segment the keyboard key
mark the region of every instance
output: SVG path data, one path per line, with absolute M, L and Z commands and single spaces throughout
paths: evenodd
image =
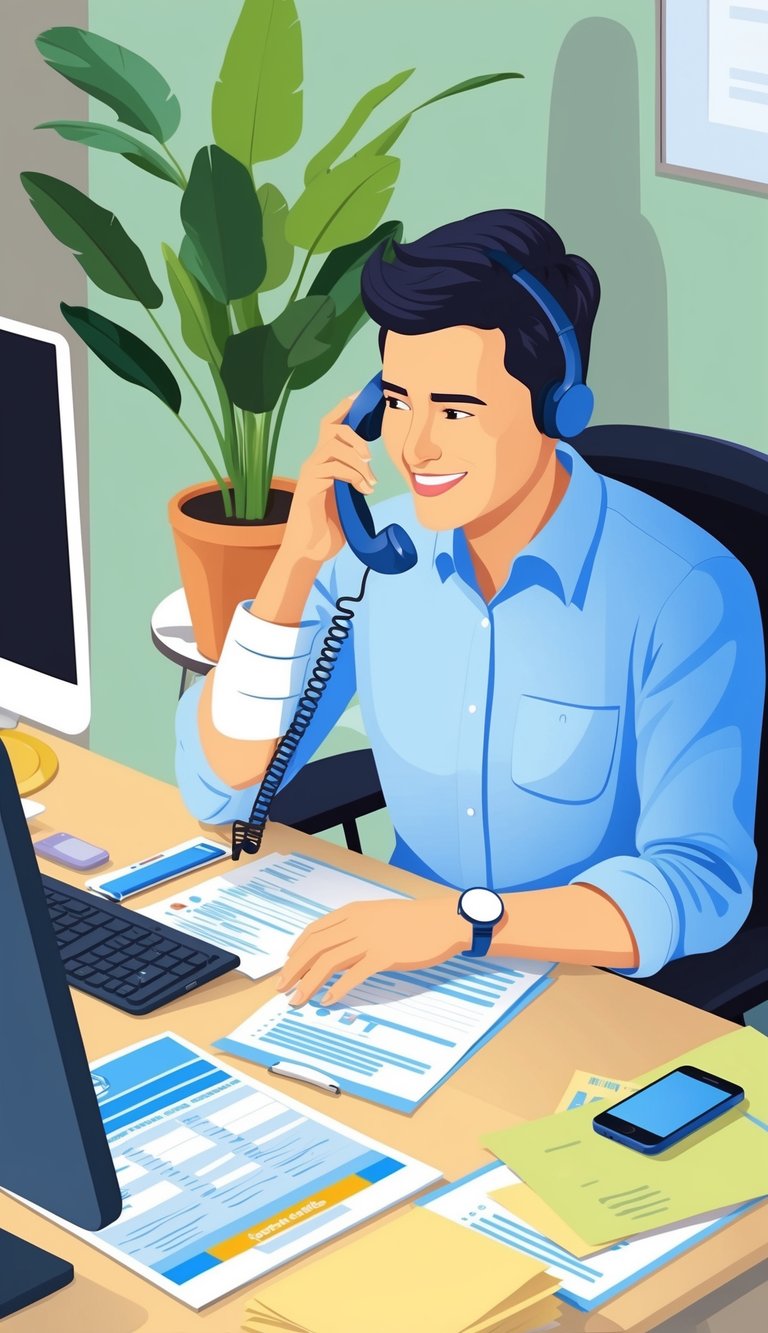
M 164 976 L 164 970 L 155 966 L 148 966 L 136 974 L 136 979 L 137 985 L 144 986 Z
M 170 970 L 175 977 L 183 978 L 190 975 L 198 969 L 191 963 L 180 962 L 175 964 L 174 964 Z
M 88 951 L 103 943 L 109 938 L 108 931 L 101 929 L 97 929 L 67 945 L 60 948 L 62 958 L 65 962 L 71 957 Z

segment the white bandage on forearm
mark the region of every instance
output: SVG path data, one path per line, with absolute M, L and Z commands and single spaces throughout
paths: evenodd
M 238 603 L 232 618 L 220 658 L 214 672 L 211 705 L 212 720 L 217 730 L 224 735 L 241 740 L 269 740 L 283 735 L 295 711 L 305 678 L 309 652 L 320 622 L 304 622 L 298 626 L 282 625 L 263 620 L 249 612 L 250 601 Z

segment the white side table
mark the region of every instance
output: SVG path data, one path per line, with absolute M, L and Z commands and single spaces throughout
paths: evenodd
M 201 654 L 195 641 L 186 596 L 183 588 L 179 588 L 161 601 L 152 613 L 150 625 L 152 641 L 157 649 L 166 657 L 182 668 L 179 698 L 192 682 L 191 678 L 206 674 L 217 663 Z

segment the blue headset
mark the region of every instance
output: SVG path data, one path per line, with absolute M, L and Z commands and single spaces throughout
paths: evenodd
M 567 440 L 579 435 L 588 425 L 595 401 L 592 392 L 583 381 L 581 357 L 577 338 L 572 323 L 550 292 L 518 261 L 500 250 L 486 250 L 485 255 L 506 269 L 518 284 L 533 297 L 549 319 L 557 335 L 563 350 L 565 364 L 562 379 L 546 386 L 532 407 L 538 428 L 549 437 Z

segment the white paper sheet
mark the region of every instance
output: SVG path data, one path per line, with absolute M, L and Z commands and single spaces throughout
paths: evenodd
M 330 1007 L 322 1002 L 332 977 L 309 1003 L 296 1009 L 283 994 L 266 1003 L 234 1031 L 214 1044 L 220 1049 L 269 1067 L 280 1060 L 303 1064 L 330 1076 L 342 1088 L 397 1110 L 410 1111 L 447 1078 L 464 1059 L 545 986 L 553 964 L 502 958 L 467 958 L 459 956 L 427 969 L 378 973 L 349 992 L 348 996 Z
M 196 1310 L 391 1206 L 438 1179 L 441 1172 L 346 1127 L 275 1090 L 244 1076 L 176 1035 L 167 1032 L 93 1063 L 91 1068 L 124 1202 L 121 1218 L 100 1232 L 90 1233 L 37 1210 Z
M 187 890 L 178 891 L 162 901 L 141 909 L 142 914 L 237 954 L 241 958 L 240 970 L 254 980 L 280 969 L 292 944 L 306 926 L 330 911 L 356 901 L 389 900 L 405 896 L 366 879 L 342 871 L 305 855 L 273 853 L 256 861 L 237 866 Z

